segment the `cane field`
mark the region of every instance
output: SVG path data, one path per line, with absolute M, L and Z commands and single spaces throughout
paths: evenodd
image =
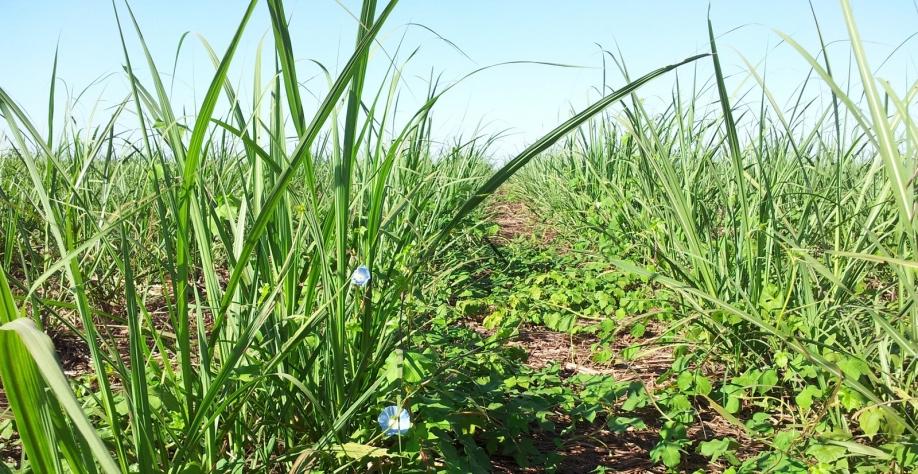
M 435 140 L 438 106 L 456 84 L 411 68 L 412 47 L 385 33 L 398 0 L 345 1 L 353 16 L 345 55 L 333 66 L 309 62 L 287 0 L 226 3 L 236 27 L 223 41 L 175 37 L 175 56 L 153 54 L 144 35 L 152 30 L 126 1 L 109 5 L 127 93 L 96 109 L 89 121 L 71 114 L 78 99 L 55 90 L 58 57 L 54 51 L 34 51 L 48 58 L 47 76 L 34 78 L 48 107 L 27 109 L 3 83 L 18 65 L 2 64 L 0 87 L 0 473 L 574 473 L 643 472 L 810 473 L 918 473 L 918 83 L 915 77 L 887 77 L 877 72 L 880 63 L 902 61 L 917 48 L 906 30 L 895 55 L 876 57 L 859 31 L 859 11 L 873 8 L 867 1 L 816 2 L 808 27 L 819 34 L 815 44 L 775 30 L 772 44 L 806 67 L 790 94 L 775 94 L 766 63 L 749 59 L 728 74 L 718 51 L 732 47 L 714 13 L 707 22 L 701 51 L 640 71 L 610 48 L 588 106 L 571 109 L 507 158 L 497 158 L 500 132 Z M 209 71 L 191 109 L 173 103 L 174 63 L 185 48 L 203 50 Z M 410 110 L 401 99 L 408 74 L 431 77 Z M 845 39 L 823 41 L 821 10 L 832 11 Z M 254 56 L 243 58 L 240 45 L 265 31 Z M 662 105 L 641 95 L 650 83 L 667 91 Z M 4 47 L 28 47 L 29 40 L 0 33 Z M 233 64 L 249 64 L 242 82 Z

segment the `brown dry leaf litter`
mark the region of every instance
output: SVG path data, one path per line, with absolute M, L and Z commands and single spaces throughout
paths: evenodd
M 557 233 L 550 227 L 543 225 L 544 220 L 539 217 L 528 207 L 522 203 L 506 199 L 506 192 L 500 191 L 489 203 L 487 209 L 491 219 L 498 227 L 497 234 L 493 240 L 498 244 L 505 244 L 520 237 L 538 237 L 538 240 L 544 244 L 550 243 L 557 237 Z

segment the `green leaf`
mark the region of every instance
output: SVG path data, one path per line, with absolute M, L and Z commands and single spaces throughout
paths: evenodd
M 635 417 L 626 417 L 616 416 L 607 420 L 607 425 L 611 431 L 619 433 L 627 431 L 629 428 L 638 429 L 645 429 L 646 425 L 642 419 Z
M 813 444 L 807 450 L 807 454 L 808 454 L 816 458 L 819 462 L 828 463 L 832 463 L 845 456 L 847 450 L 843 447 L 834 445 L 820 444 Z
M 726 438 L 715 439 L 708 441 L 701 442 L 699 445 L 699 453 L 711 459 L 711 463 L 717 461 L 720 457 L 733 450 L 737 444 L 735 439 L 731 437 L 724 437 Z
M 706 396 L 710 394 L 712 390 L 712 386 L 710 380 L 706 377 L 702 375 L 696 375 L 695 380 L 695 388 L 694 393 L 698 395 Z
M 727 398 L 726 405 L 725 403 L 724 408 L 726 412 L 732 414 L 736 413 L 740 410 L 741 406 L 741 398 L 735 395 L 731 394 Z
M 631 336 L 636 337 L 634 338 L 639 338 L 643 337 L 646 331 L 646 327 L 644 324 L 639 322 L 634 324 L 631 328 L 630 331 Z
M 631 411 L 646 406 L 648 400 L 648 396 L 644 390 L 643 385 L 638 382 L 633 382 L 628 389 L 628 396 L 620 408 L 624 411 Z
M 847 387 L 841 387 L 838 392 L 838 399 L 841 404 L 846 410 L 851 411 L 859 409 L 864 406 L 864 398 L 857 392 Z
M 851 357 L 847 357 L 838 362 L 838 364 L 847 377 L 854 380 L 858 380 L 862 374 L 869 372 L 869 368 L 865 362 L 859 359 Z
M 664 465 L 670 468 L 675 468 L 681 463 L 681 452 L 678 444 L 669 442 L 659 442 L 650 452 L 651 460 L 658 462 L 662 461 Z
M 398 348 L 390 354 L 386 360 L 383 371 L 387 379 L 391 382 L 401 380 L 407 383 L 419 383 L 429 377 L 430 372 L 435 366 L 433 360 L 426 355 L 414 352 L 405 352 Z
M 871 438 L 879 432 L 884 416 L 884 411 L 882 407 L 878 406 L 870 406 L 860 412 L 857 418 L 859 426 L 866 435 Z
M 769 369 L 762 373 L 759 379 L 759 386 L 757 390 L 760 394 L 764 394 L 776 386 L 779 380 L 777 372 L 773 369 Z
M 807 385 L 802 391 L 795 396 L 795 402 L 799 407 L 805 411 L 809 411 L 814 402 L 814 398 L 821 397 L 822 395 L 822 390 L 813 385 Z
M 774 435 L 773 442 L 774 447 L 779 451 L 786 452 L 790 450 L 794 443 L 800 436 L 799 432 L 792 430 L 780 431 Z
M 852 441 L 840 440 L 827 440 L 827 443 L 836 445 L 845 448 L 849 453 L 862 456 L 867 456 L 876 458 L 885 461 L 891 460 L 892 456 L 888 453 L 879 449 Z

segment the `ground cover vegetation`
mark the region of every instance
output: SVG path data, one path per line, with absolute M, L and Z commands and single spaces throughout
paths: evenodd
M 7 92 L 0 88 L 0 112 L 8 130 L 0 173 L 0 472 L 247 472 L 911 472 L 918 469 L 918 328 L 915 191 L 918 132 L 913 117 L 918 81 L 901 92 L 873 74 L 848 1 L 840 3 L 850 36 L 851 64 L 842 78 L 819 43 L 814 52 L 781 35 L 811 69 L 789 106 L 774 99 L 763 66 L 746 63 L 751 92 L 735 95 L 722 71 L 714 26 L 709 24 L 711 50 L 634 78 L 617 53 L 604 55 L 624 80 L 601 89 L 598 100 L 501 165 L 494 163 L 492 137 L 471 137 L 442 147 L 431 140 L 437 100 L 452 87 L 432 79 L 425 101 L 409 114 L 400 109 L 399 92 L 412 53 L 401 48 L 370 57 L 395 2 L 362 1 L 353 53 L 337 73 L 321 67 L 328 84 L 316 109 L 307 107 L 283 1 L 251 1 L 222 55 L 205 41 L 215 72 L 194 114 L 174 111 L 161 61 L 147 52 L 140 22 L 126 4 L 115 4 L 130 92 L 98 126 L 53 120 L 62 110 L 51 87 L 46 135 Z M 269 10 L 272 36 L 257 52 L 248 104 L 227 76 L 236 51 L 255 8 Z M 673 82 L 671 101 L 660 111 L 648 110 L 638 89 L 651 80 Z M 381 81 L 366 73 L 369 61 L 387 61 Z

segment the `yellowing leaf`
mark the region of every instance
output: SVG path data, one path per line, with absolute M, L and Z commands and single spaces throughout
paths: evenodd
M 389 455 L 387 449 L 371 446 L 353 442 L 348 442 L 339 447 L 340 451 L 347 456 L 354 459 L 361 459 L 367 457 L 375 458 L 388 457 Z

